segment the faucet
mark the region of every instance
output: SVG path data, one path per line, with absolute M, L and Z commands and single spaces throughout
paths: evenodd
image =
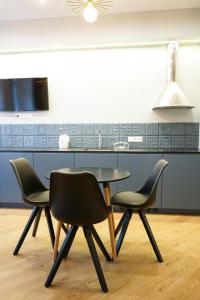
M 102 142 L 101 131 L 99 130 L 97 130 L 98 138 L 98 149 L 101 149 Z

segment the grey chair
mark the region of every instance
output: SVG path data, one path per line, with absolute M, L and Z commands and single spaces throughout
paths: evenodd
M 34 170 L 30 164 L 27 159 L 20 158 L 13 160 L 9 160 L 16 176 L 19 186 L 21 190 L 22 196 L 23 201 L 27 204 L 33 206 L 32 212 L 24 229 L 18 242 L 14 250 L 13 255 L 17 255 L 25 239 L 34 220 L 35 220 L 35 224 L 33 232 L 33 236 L 35 236 L 37 229 L 40 217 L 42 210 L 44 210 L 48 226 L 50 236 L 52 245 L 54 247 L 55 236 L 49 208 L 49 191 L 42 183 L 38 177 Z
M 84 233 L 98 278 L 103 292 L 107 292 L 108 289 L 96 250 L 93 239 L 94 238 L 103 254 L 108 261 L 112 261 L 104 246 L 93 225 L 104 221 L 108 216 L 109 211 L 106 205 L 102 194 L 100 188 L 94 175 L 88 172 L 72 173 L 63 173 L 55 171 L 51 173 L 50 182 L 50 206 L 52 214 L 59 222 L 71 224 L 69 231 L 63 243 L 49 274 L 45 284 L 46 288 L 50 286 L 62 261 L 68 254 L 78 229 L 80 226 L 82 228 Z
M 124 213 L 115 231 L 115 238 L 120 231 L 119 237 L 117 241 L 116 248 L 117 255 L 118 255 L 122 245 L 128 226 L 134 212 L 138 212 L 154 251 L 158 261 L 163 263 L 163 260 L 147 219 L 145 213 L 144 209 L 151 207 L 155 203 L 156 199 L 156 193 L 159 179 L 168 162 L 161 158 L 155 165 L 150 175 L 145 183 L 141 189 L 137 191 L 129 191 L 117 192 L 111 199 L 111 204 L 119 207 L 125 209 Z

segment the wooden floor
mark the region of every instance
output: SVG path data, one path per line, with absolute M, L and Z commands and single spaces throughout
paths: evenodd
M 13 256 L 12 251 L 30 212 L 29 210 L 13 209 L 0 209 L 0 300 L 40 300 L 92 299 L 135 300 L 140 299 L 144 300 L 159 299 L 165 300 L 174 299 L 180 300 L 185 299 L 200 300 L 200 216 L 148 215 L 149 220 L 165 262 L 160 265 L 156 260 L 149 242 L 138 216 L 134 216 L 129 227 L 121 252 L 116 263 L 107 263 L 100 253 L 100 257 L 109 290 L 107 294 L 101 292 L 94 268 L 81 230 L 79 230 L 68 258 L 62 264 L 55 278 L 51 288 L 45 289 L 44 284 L 52 263 L 52 251 L 44 215 L 42 218 L 36 239 L 29 234 L 18 256 Z M 96 227 L 109 251 L 110 247 L 107 221 Z M 119 218 L 120 214 L 115 214 L 116 223 Z

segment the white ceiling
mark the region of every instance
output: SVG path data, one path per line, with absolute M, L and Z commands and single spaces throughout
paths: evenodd
M 72 16 L 76 14 L 66 5 L 66 0 L 0 0 L 0 21 L 11 20 L 33 19 L 44 18 L 62 17 L 67 16 Z M 195 8 L 200 7 L 200 0 L 113 0 L 113 5 L 109 12 L 110 13 L 123 13 L 145 11 L 167 10 L 174 9 L 178 9 Z

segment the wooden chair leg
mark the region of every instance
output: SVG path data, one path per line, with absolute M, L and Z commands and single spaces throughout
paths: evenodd
M 42 212 L 43 208 L 40 208 L 35 219 L 34 225 L 32 233 L 32 236 L 35 237 L 37 232 L 38 227 Z
M 62 224 L 63 223 L 58 221 L 57 224 L 56 234 L 55 239 L 54 248 L 53 255 L 53 259 L 55 260 L 57 256 L 58 251 L 58 247 L 59 243 L 60 235 Z

